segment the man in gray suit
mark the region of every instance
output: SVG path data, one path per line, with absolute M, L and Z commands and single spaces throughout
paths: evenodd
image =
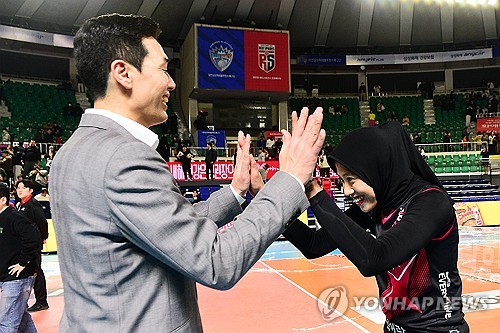
M 168 59 L 156 38 L 160 31 L 158 25 L 150 18 L 112 14 L 90 19 L 83 24 L 75 37 L 75 55 L 78 72 L 95 102 L 95 108 L 86 110 L 77 130 L 58 152 L 51 167 L 50 191 L 62 278 L 64 285 L 65 306 L 60 326 L 60 332 L 202 332 L 202 326 L 198 308 L 195 282 L 217 289 L 229 289 L 246 273 L 290 222 L 309 206 L 303 190 L 315 166 L 316 158 L 325 138 L 324 130 L 320 130 L 323 110 L 318 110 L 308 118 L 304 109 L 299 118 L 292 113 L 293 136 L 284 130 L 286 140 L 280 157 L 281 169 L 264 187 L 255 161 L 249 153 L 250 137 L 240 132 L 238 138 L 238 159 L 231 185 L 213 194 L 208 201 L 192 206 L 181 194 L 163 159 L 155 150 L 157 136 L 147 128 L 166 121 L 167 101 L 175 85 L 167 70 Z M 243 195 L 249 190 L 258 193 L 250 205 L 242 212 Z

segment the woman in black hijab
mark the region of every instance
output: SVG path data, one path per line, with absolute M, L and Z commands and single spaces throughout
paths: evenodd
M 396 122 L 389 122 L 380 126 L 354 130 L 341 141 L 329 157 L 329 163 L 344 182 L 344 193 L 352 197 L 354 204 L 344 214 L 315 181 L 307 189 L 313 211 L 322 228 L 316 231 L 297 221 L 291 224 L 284 234 L 307 258 L 315 258 L 325 255 L 338 248 L 359 270 L 364 276 L 376 276 L 380 297 L 380 305 L 386 316 L 384 332 L 470 332 L 464 319 L 461 298 L 461 281 L 457 267 L 458 251 L 458 228 L 452 200 L 445 191 L 400 124 Z

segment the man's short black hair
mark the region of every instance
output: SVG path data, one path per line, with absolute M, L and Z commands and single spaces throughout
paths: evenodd
M 94 100 L 105 96 L 111 63 L 115 60 L 120 59 L 126 61 L 141 71 L 142 63 L 147 52 L 142 43 L 142 39 L 150 37 L 157 38 L 161 31 L 159 24 L 150 18 L 136 15 L 123 15 L 114 13 L 91 18 L 84 22 L 76 34 L 74 40 L 74 55 L 79 76 L 87 88 L 90 96 Z
M 20 183 L 24 183 L 23 184 L 25 188 L 29 188 L 33 190 L 35 189 L 35 186 L 33 182 L 29 179 L 24 178 L 16 182 L 16 188 Z
M 2 183 L 0 183 L 0 198 L 5 197 L 7 206 L 10 200 L 10 190 L 7 185 L 8 184 Z

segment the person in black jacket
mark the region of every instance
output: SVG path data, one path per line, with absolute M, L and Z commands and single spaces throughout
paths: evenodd
M 186 146 L 182 146 L 181 150 L 177 155 L 178 160 L 181 162 L 182 167 L 184 175 L 184 179 L 187 180 L 192 180 L 193 178 L 192 172 L 191 169 L 191 161 L 193 156 L 189 150 Z
M 18 210 L 24 214 L 29 220 L 37 226 L 41 236 L 41 242 L 40 242 L 37 254 L 37 265 L 35 282 L 34 287 L 34 291 L 36 302 L 27 310 L 31 312 L 43 310 L 50 308 L 47 301 L 47 290 L 45 276 L 41 266 L 41 252 L 44 243 L 48 237 L 48 224 L 41 204 L 34 198 L 33 193 L 34 186 L 33 182 L 27 179 L 22 179 L 16 183 L 16 188 L 17 194 L 21 201 L 18 204 Z
M 39 249 L 39 245 L 41 241 L 39 232 L 31 222 L 25 216 L 9 206 L 10 191 L 8 187 L 4 185 L 0 185 L 0 288 L 1 292 L 0 321 L 0 332 L 37 332 L 36 328 L 30 315 L 26 310 L 29 297 L 33 286 L 35 273 L 37 264 L 36 260 Z
M 316 182 L 312 182 L 306 187 L 312 210 L 322 228 L 314 231 L 302 222 L 293 222 L 283 235 L 308 258 L 315 258 L 325 255 L 338 248 L 358 269 L 364 277 L 375 276 L 379 288 L 380 306 L 386 317 L 384 332 L 410 332 L 414 333 L 443 332 L 469 333 L 469 329 L 462 310 L 462 284 L 457 265 L 459 235 L 453 201 L 416 148 L 399 122 L 389 122 L 380 126 L 359 128 L 346 135 L 328 157 L 329 163 L 342 180 L 345 195 L 351 197 L 354 204 L 344 213 Z M 364 145 L 359 142 L 370 142 Z
M 29 146 L 25 149 L 23 157 L 24 165 L 23 173 L 22 174 L 24 178 L 30 171 L 34 169 L 36 164 L 40 162 L 41 158 L 41 153 L 39 149 L 36 145 L 36 141 L 35 140 L 31 140 Z
M 207 143 L 207 149 L 205 158 L 206 168 L 206 176 L 207 180 L 210 179 L 214 179 L 214 165 L 217 160 L 217 152 L 215 148 L 214 150 L 213 144 L 214 143 L 211 142 Z

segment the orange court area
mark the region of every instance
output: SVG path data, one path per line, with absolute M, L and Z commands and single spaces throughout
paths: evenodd
M 377 289 L 374 278 L 364 278 L 350 262 L 340 253 L 335 252 L 327 256 L 313 260 L 306 259 L 291 245 L 286 241 L 276 241 L 259 261 L 233 289 L 226 291 L 217 291 L 199 285 L 199 301 L 205 333 L 235 332 L 239 333 L 268 332 L 277 333 L 288 332 L 382 332 L 384 317 L 382 312 L 376 307 Z M 463 294 L 465 314 L 472 332 L 490 333 L 497 332 L 500 321 L 500 227 L 463 227 L 460 231 L 459 266 L 463 282 Z M 48 281 L 50 310 L 32 313 L 39 332 L 48 333 L 56 333 L 63 308 L 64 289 L 61 281 L 56 254 L 43 257 L 43 265 Z M 320 297 L 327 288 L 335 288 L 345 290 L 345 294 L 336 294 L 346 298 L 348 303 L 345 307 L 329 293 L 327 299 Z M 327 308 L 327 305 L 335 305 L 336 309 Z

